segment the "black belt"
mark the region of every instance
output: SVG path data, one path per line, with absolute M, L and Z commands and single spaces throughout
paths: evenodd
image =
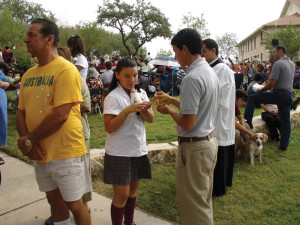
M 211 133 L 204 137 L 179 137 L 178 135 L 178 142 L 179 144 L 183 142 L 194 142 L 208 140 L 214 137 L 214 132 L 212 131 Z
M 282 89 L 273 89 L 273 92 L 287 92 L 291 93 L 291 91 Z

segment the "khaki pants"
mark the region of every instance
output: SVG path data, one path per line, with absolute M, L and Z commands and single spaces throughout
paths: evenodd
M 215 137 L 208 140 L 193 142 L 184 142 L 178 145 L 178 150 L 176 172 L 176 190 L 181 217 L 183 225 L 213 225 L 213 216 L 212 197 L 213 179 L 214 169 L 216 164 L 218 147 L 216 138 Z

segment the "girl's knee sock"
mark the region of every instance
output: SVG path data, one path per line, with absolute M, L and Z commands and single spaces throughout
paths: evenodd
M 132 198 L 128 198 L 127 202 L 125 206 L 125 210 L 124 215 L 125 215 L 125 219 L 124 221 L 125 225 L 131 225 L 133 223 L 134 211 L 136 203 L 136 197 Z
M 122 225 L 124 213 L 124 208 L 119 208 L 115 207 L 112 203 L 111 208 L 111 215 L 112 225 Z

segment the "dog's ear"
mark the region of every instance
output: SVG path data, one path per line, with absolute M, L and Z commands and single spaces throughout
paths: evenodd
M 267 142 L 268 138 L 269 137 L 265 134 L 263 134 L 263 142 Z

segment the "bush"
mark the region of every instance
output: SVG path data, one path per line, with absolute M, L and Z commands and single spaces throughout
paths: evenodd
M 16 59 L 17 66 L 15 67 L 20 70 L 21 70 L 25 68 L 27 68 L 27 69 L 31 67 L 31 56 L 27 51 L 26 46 L 20 46 L 22 47 L 17 47 L 17 48 L 13 50 L 14 55 Z

